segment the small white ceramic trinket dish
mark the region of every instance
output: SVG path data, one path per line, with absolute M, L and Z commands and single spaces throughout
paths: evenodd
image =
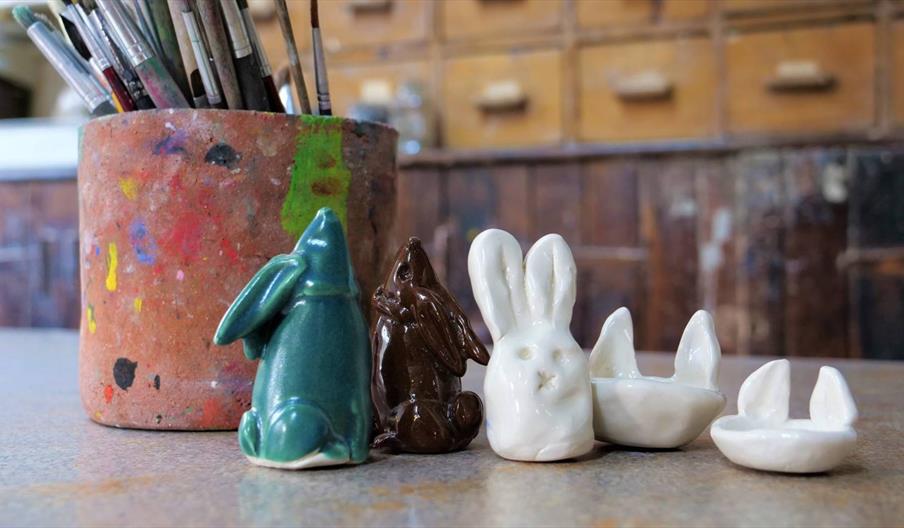
M 571 251 L 561 236 L 552 234 L 538 240 L 523 259 L 520 245 L 510 233 L 496 229 L 490 229 L 479 234 L 472 243 L 468 259 L 468 268 L 474 296 L 494 342 L 484 383 L 487 435 L 492 449 L 503 458 L 524 461 L 552 461 L 576 457 L 591 451 L 593 444 L 591 389 L 586 355 L 571 334 L 569 329 L 575 297 L 576 268 Z
M 711 435 L 716 445 L 725 456 L 736 464 L 760 470 L 793 473 L 812 473 L 828 471 L 837 465 L 852 452 L 858 435 L 852 426 L 857 418 L 857 409 L 844 379 L 837 368 L 822 366 L 809 403 L 810 419 L 789 419 L 790 368 L 788 360 L 782 359 L 769 362 L 751 374 L 741 386 L 738 398 L 738 415 L 725 416 L 714 422 L 711 428 Z
M 622 307 L 615 311 L 605 322 L 598 340 L 590 356 L 590 367 L 593 396 L 593 421 L 595 436 L 599 440 L 620 445 L 647 448 L 676 448 L 691 442 L 708 426 L 724 407 L 725 398 L 716 384 L 721 353 L 711 316 L 704 310 L 697 311 L 689 321 L 680 340 L 675 360 L 675 372 L 671 378 L 643 376 L 637 368 L 633 338 L 633 325 L 629 309 Z

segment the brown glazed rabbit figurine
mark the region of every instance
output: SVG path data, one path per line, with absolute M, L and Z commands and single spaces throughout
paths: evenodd
M 377 431 L 373 447 L 388 447 L 397 451 L 417 453 L 442 453 L 463 449 L 477 434 L 483 420 L 483 408 L 479 397 L 471 391 L 461 392 L 461 378 L 465 373 L 468 357 L 485 366 L 489 360 L 489 354 L 474 333 L 460 306 L 439 282 L 419 239 L 413 237 L 399 251 L 392 269 L 383 286 L 377 289 L 372 299 L 373 315 L 372 341 L 374 353 L 372 391 Z

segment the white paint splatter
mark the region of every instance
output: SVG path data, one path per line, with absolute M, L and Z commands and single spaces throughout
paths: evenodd
M 177 270 L 176 275 L 176 279 L 179 281 L 183 281 L 185 277 L 183 270 L 179 269 L 181 270 Z

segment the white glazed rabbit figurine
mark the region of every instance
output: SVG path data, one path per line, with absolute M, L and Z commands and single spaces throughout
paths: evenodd
M 493 339 L 494 345 L 484 384 L 487 430 L 490 445 L 497 454 L 508 459 L 526 461 L 552 461 L 576 457 L 591 451 L 593 444 L 591 389 L 587 358 L 571 334 L 569 328 L 575 297 L 576 267 L 570 249 L 561 236 L 553 234 L 543 237 L 531 248 L 523 262 L 521 249 L 514 237 L 505 231 L 490 229 L 479 234 L 472 243 L 468 259 L 468 269 L 475 298 Z

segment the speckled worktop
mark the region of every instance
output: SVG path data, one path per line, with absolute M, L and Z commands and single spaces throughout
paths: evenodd
M 904 525 L 904 364 L 833 360 L 846 377 L 860 409 L 858 452 L 830 475 L 790 476 L 760 473 L 734 466 L 718 453 L 707 433 L 681 451 L 636 451 L 601 445 L 581 461 L 546 464 L 515 463 L 495 457 L 482 435 L 466 451 L 444 456 L 395 456 L 374 452 L 370 461 L 360 467 L 284 472 L 251 466 L 239 452 L 234 433 L 166 433 L 111 429 L 89 422 L 80 405 L 76 384 L 77 334 L 58 331 L 0 331 L 0 394 L 5 405 L 0 413 L 0 526 L 82 525 L 86 526 L 363 525 L 586 525 L 595 526 L 700 525 Z M 792 363 L 792 414 L 804 415 L 820 361 L 798 359 Z M 763 359 L 725 357 L 721 368 L 721 384 L 730 400 L 726 412 L 734 413 L 738 385 Z M 640 355 L 640 367 L 648 374 L 669 374 L 671 357 L 661 354 Z M 465 384 L 476 391 L 481 383 L 482 371 L 471 367 Z

